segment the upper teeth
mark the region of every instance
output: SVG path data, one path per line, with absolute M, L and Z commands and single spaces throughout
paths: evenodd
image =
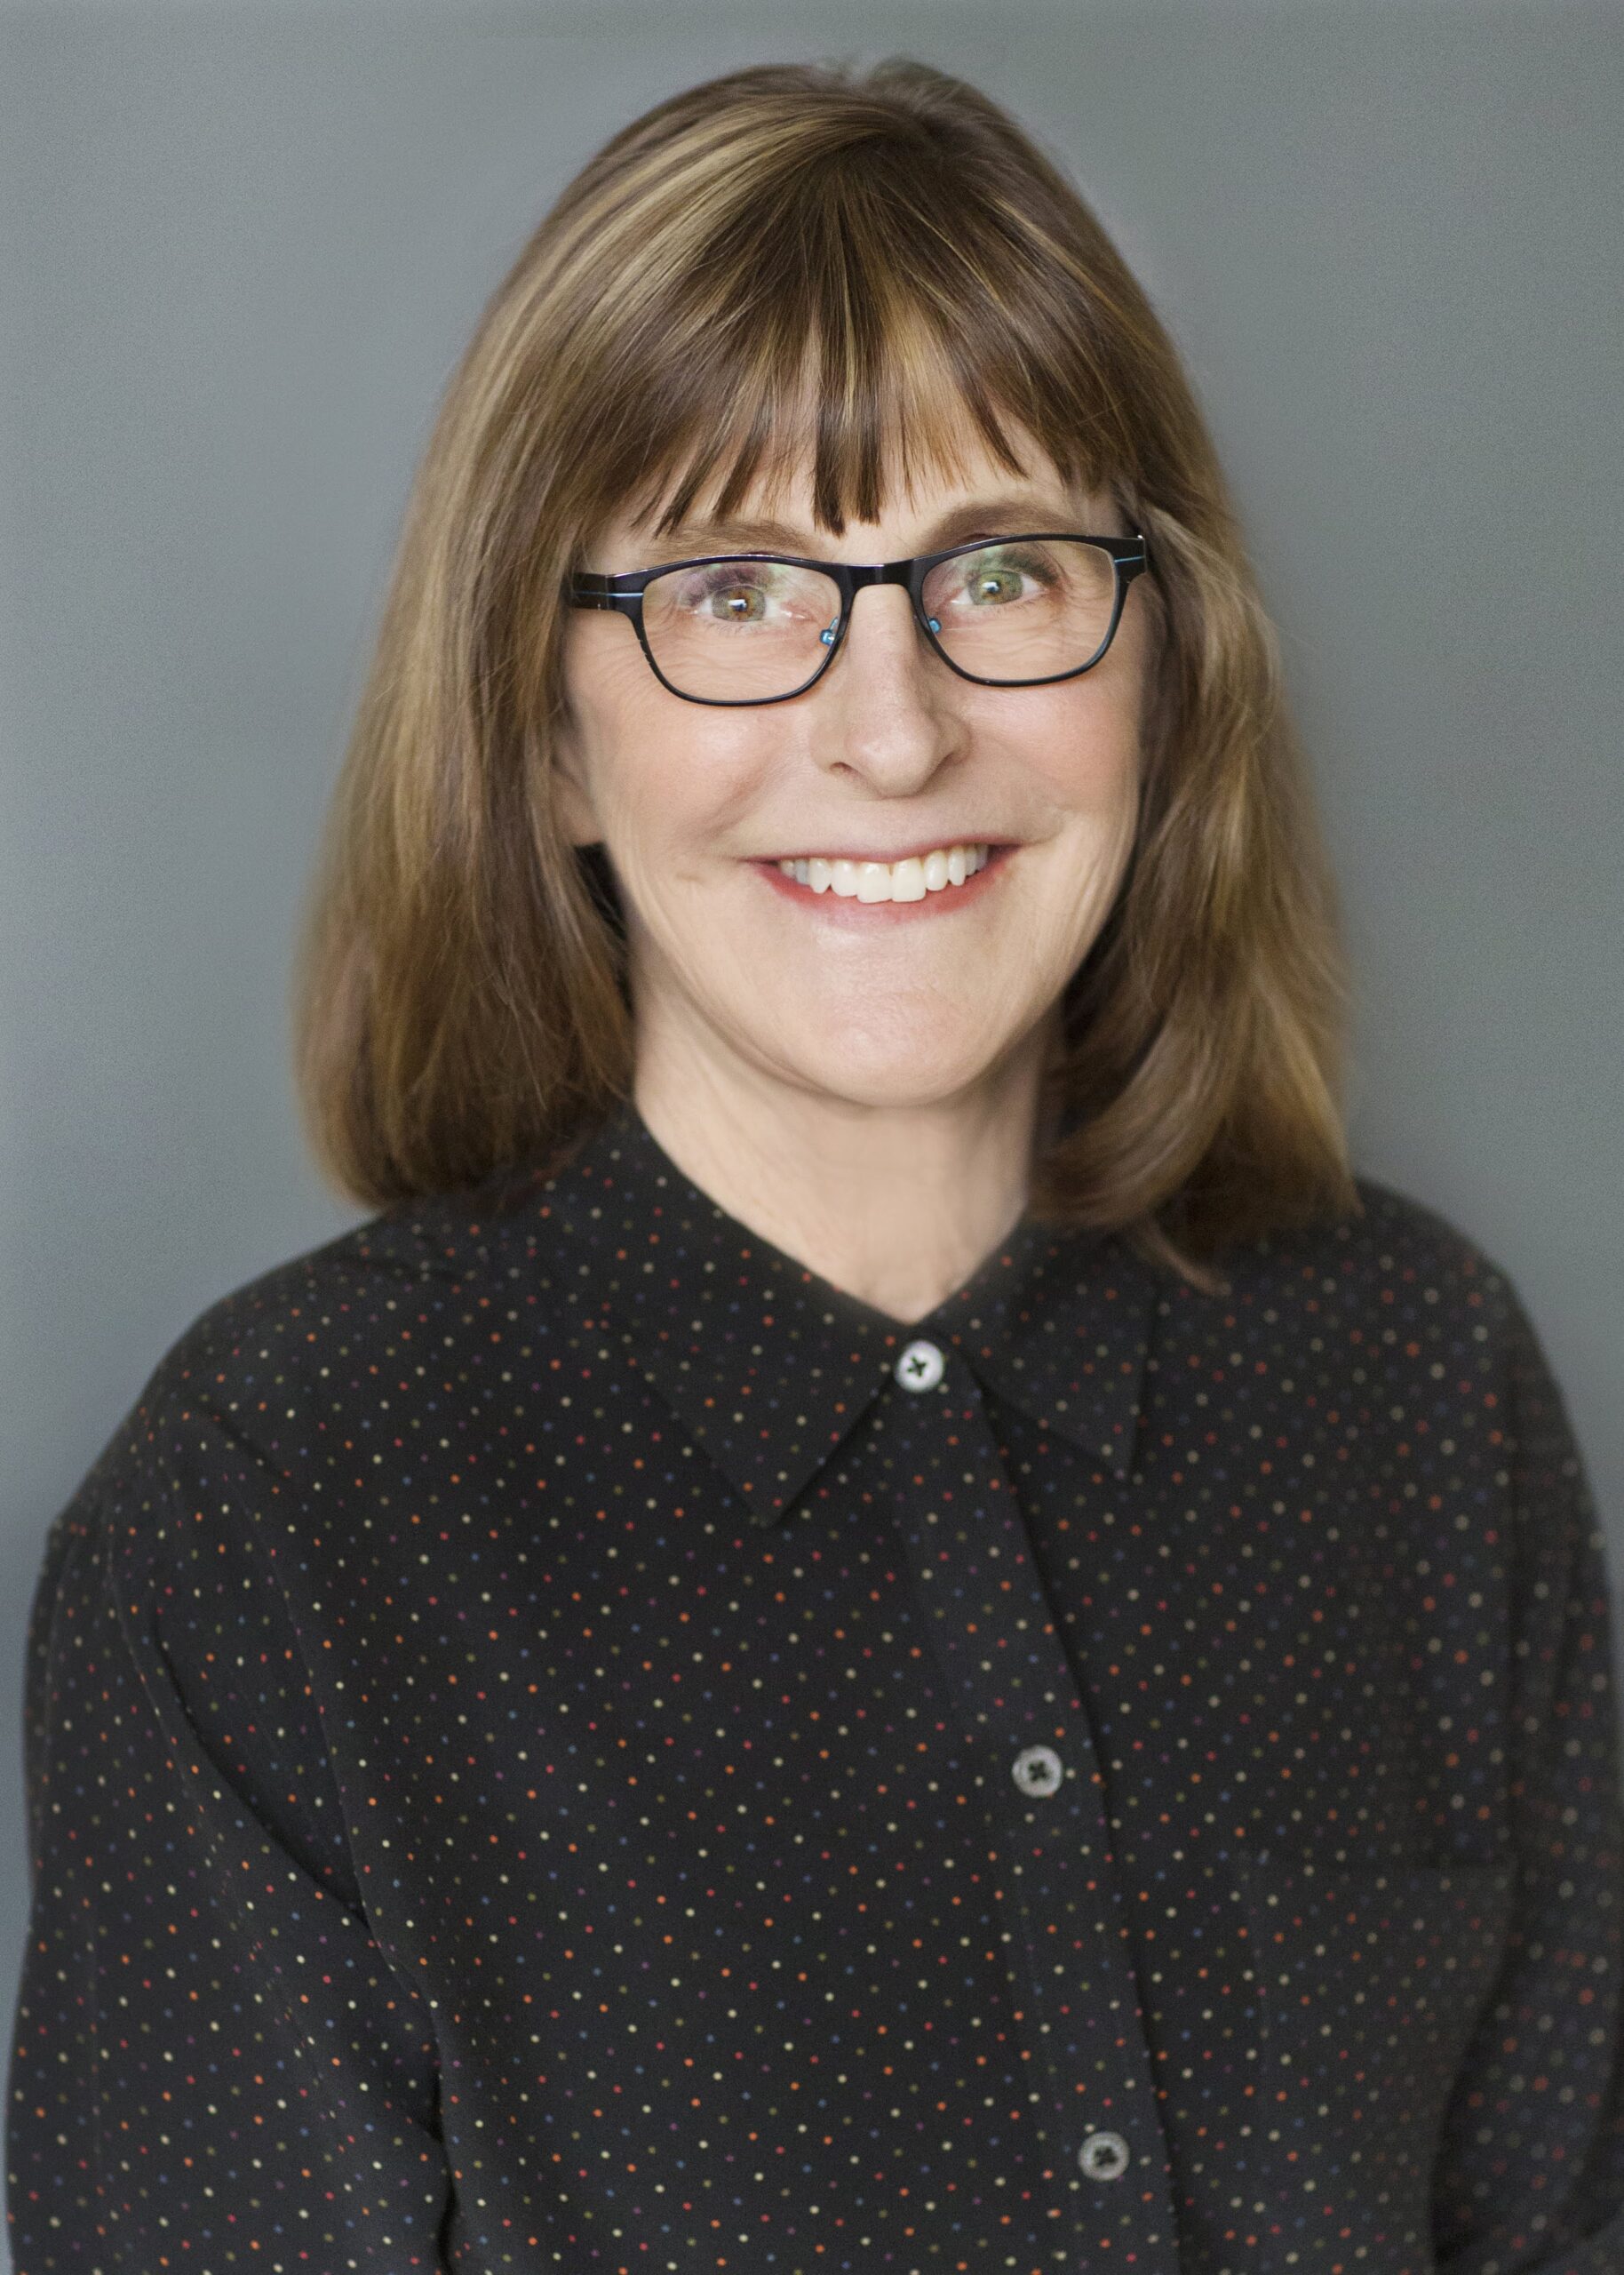
M 910 857 L 896 863 L 816 857 L 780 860 L 779 870 L 817 892 L 832 890 L 837 896 L 857 898 L 860 901 L 917 900 L 950 884 L 959 885 L 986 865 L 990 848 L 983 842 L 936 849 L 921 857 Z

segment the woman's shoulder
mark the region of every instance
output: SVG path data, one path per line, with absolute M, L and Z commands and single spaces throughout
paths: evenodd
M 1413 1358 L 1416 1345 L 1471 1345 L 1482 1354 L 1505 1355 L 1534 1339 L 1527 1306 L 1495 1243 L 1453 1210 L 1373 1175 L 1356 1174 L 1357 1212 L 1278 1227 L 1228 1250 L 1219 1261 L 1227 1286 L 1219 1304 L 1270 1309 L 1307 1335 L 1350 1338 L 1373 1353 L 1386 1348 Z
M 1358 1209 L 1333 1217 L 1318 1215 L 1300 1222 L 1280 1222 L 1224 1251 L 1219 1266 L 1228 1277 L 1260 1281 L 1325 1273 L 1348 1279 L 1417 1274 L 1475 1281 L 1505 1274 L 1492 1249 L 1466 1221 L 1445 1208 L 1374 1176 L 1357 1172 L 1353 1179 Z
M 483 1320 L 524 1273 L 519 1258 L 531 1258 L 527 1293 L 545 1285 L 545 1214 L 517 1204 L 511 1177 L 398 1202 L 228 1287 L 204 1304 L 155 1359 L 134 1401 L 86 1474 L 86 1488 L 104 1475 L 123 1475 L 203 1435 L 235 1444 L 243 1458 L 274 1474 L 296 1474 L 309 1458 L 315 1433 L 330 1443 L 343 1433 L 346 1416 L 391 1400 L 413 1409 L 442 1391 L 440 1377 L 466 1367 Z

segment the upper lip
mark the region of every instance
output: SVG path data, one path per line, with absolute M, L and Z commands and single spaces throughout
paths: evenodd
M 969 834 L 921 839 L 902 848 L 887 850 L 831 850 L 821 847 L 805 851 L 787 851 L 756 858 L 771 861 L 819 858 L 832 860 L 841 859 L 891 865 L 908 858 L 922 857 L 935 850 L 944 850 L 956 844 L 986 844 L 992 850 L 1009 842 Z

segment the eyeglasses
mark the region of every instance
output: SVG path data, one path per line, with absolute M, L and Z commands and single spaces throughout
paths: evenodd
M 843 643 L 856 591 L 868 585 L 899 584 L 908 591 L 916 620 L 933 650 L 959 676 L 983 685 L 1031 686 L 1077 677 L 1101 661 L 1117 631 L 1130 582 L 1150 566 L 1145 539 L 1042 532 L 999 538 L 879 564 L 861 565 L 756 552 L 703 556 L 614 576 L 577 571 L 567 582 L 571 606 L 615 611 L 630 619 L 655 676 L 674 695 L 691 702 L 727 706 L 779 702 L 805 692 L 826 671 Z

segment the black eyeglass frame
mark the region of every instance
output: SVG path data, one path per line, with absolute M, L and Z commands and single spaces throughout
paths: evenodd
M 1127 539 L 1068 531 L 988 536 L 929 554 L 875 564 L 857 564 L 760 551 L 736 551 L 676 561 L 640 571 L 612 574 L 577 571 L 567 580 L 567 601 L 571 607 L 614 611 L 631 619 L 648 663 L 661 684 L 681 699 L 716 707 L 753 706 L 793 699 L 818 682 L 843 645 L 857 590 L 871 585 L 896 584 L 908 590 L 916 622 L 936 656 L 960 677 L 977 684 L 1011 688 L 1049 684 L 1079 676 L 1101 662 L 1116 635 L 1132 580 L 1150 568 L 1149 548 L 1142 531 Z M 828 651 L 808 680 L 783 695 L 760 698 L 701 698 L 676 687 L 662 673 L 651 650 L 642 619 L 644 589 L 655 578 L 679 570 L 735 562 L 766 562 L 822 571 L 835 582 L 840 593 L 840 612 L 833 626 L 820 635 Z M 1071 670 L 1031 680 L 991 679 L 967 671 L 948 655 L 930 625 L 921 603 L 926 575 L 943 561 L 997 546 L 1014 546 L 1052 539 L 1087 543 L 1110 554 L 1116 579 L 1111 619 L 1098 649 L 1085 663 Z

